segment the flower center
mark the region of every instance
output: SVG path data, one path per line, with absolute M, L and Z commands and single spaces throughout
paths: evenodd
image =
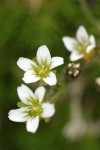
M 80 48 L 80 53 L 86 55 L 87 54 L 86 49 L 88 46 L 89 45 L 81 45 Z
M 30 104 L 29 105 L 25 104 L 22 102 L 18 102 L 17 106 L 18 104 L 18 107 L 27 107 L 28 109 L 29 116 L 33 116 L 33 117 L 41 115 L 43 113 L 43 109 L 41 103 L 40 105 L 39 101 L 35 100 L 31 99 L 33 100 L 30 100 Z
M 41 65 L 36 67 L 35 66 L 34 70 L 37 76 L 39 76 L 43 78 L 47 77 L 49 74 L 50 68 L 51 67 L 44 64 Z
M 36 100 L 34 100 L 33 99 L 32 104 L 33 105 L 29 106 L 30 111 L 29 109 L 29 115 L 32 116 L 38 116 L 42 114 L 43 113 L 43 109 L 41 105 L 42 104 L 38 104 L 40 103 Z
M 87 48 L 90 44 L 86 44 L 88 45 L 81 45 L 79 50 L 80 54 L 83 54 L 84 55 L 84 59 L 87 60 L 91 59 L 91 58 L 94 54 L 93 55 L 93 51 L 92 51 L 89 53 L 88 54 L 86 50 Z

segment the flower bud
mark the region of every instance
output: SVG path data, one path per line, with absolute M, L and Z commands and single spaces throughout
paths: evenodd
M 69 63 L 68 66 L 67 71 L 67 75 L 70 77 L 74 78 L 78 77 L 81 71 L 80 68 L 80 64 L 79 63 L 75 64 L 77 63 Z

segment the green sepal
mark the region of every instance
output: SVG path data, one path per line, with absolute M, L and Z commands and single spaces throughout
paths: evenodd
M 42 80 L 40 80 L 41 85 L 46 86 L 44 85 L 48 85 Z
M 42 103 L 45 103 L 46 102 L 46 98 L 44 96 L 44 100 L 43 98 Z
M 56 70 L 52 70 L 52 72 L 56 74 L 57 71 Z
M 37 62 L 37 60 L 35 56 L 32 60 L 35 62 Z
M 50 118 L 44 118 L 44 120 L 47 124 L 48 123 L 50 122 Z
M 25 107 L 27 105 L 23 104 L 25 103 L 19 102 L 17 104 L 18 107 Z

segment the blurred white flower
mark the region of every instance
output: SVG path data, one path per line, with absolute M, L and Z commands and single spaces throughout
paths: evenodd
M 45 92 L 46 91 L 44 87 L 42 86 L 40 86 L 40 87 L 36 89 L 35 93 L 32 92 L 27 86 L 23 85 L 21 85 L 17 90 L 19 98 L 20 98 L 21 102 L 18 102 L 18 107 L 20 107 L 20 108 L 12 110 L 10 110 L 10 112 L 8 114 L 9 119 L 16 122 L 26 122 L 26 128 L 28 132 L 36 133 L 34 132 L 36 132 L 39 125 L 39 119 L 42 118 L 46 119 L 54 115 L 55 111 L 55 109 L 54 104 L 50 104 L 49 102 L 46 102 L 44 98 Z
M 81 119 L 74 119 L 76 120 L 72 120 L 68 123 L 67 124 L 64 128 L 63 131 L 63 133 L 66 138 L 70 138 L 72 140 L 76 140 L 80 138 L 86 133 L 87 129 L 87 123 Z
M 41 81 L 46 83 L 50 85 L 51 86 L 56 84 L 57 82 L 56 76 L 54 72 L 50 70 L 58 66 L 63 64 L 64 63 L 64 59 L 61 57 L 52 57 L 52 59 L 50 53 L 48 49 L 45 45 L 40 47 L 39 48 L 37 52 L 36 59 L 36 61 L 31 60 L 26 58 L 21 57 L 17 62 L 17 64 L 21 69 L 25 71 L 24 75 L 23 80 L 25 83 L 30 83 L 35 82 L 41 80 Z
M 66 36 L 62 38 L 64 44 L 67 49 L 67 50 L 71 52 L 70 59 L 71 61 L 75 61 L 80 59 L 82 58 L 89 59 L 91 53 L 94 49 L 96 45 L 95 39 L 96 38 L 92 35 L 89 36 L 86 30 L 83 26 L 79 26 L 78 30 L 76 32 L 76 38 L 72 38 L 68 36 Z
M 96 82 L 100 87 L 100 77 L 98 77 L 96 78 Z

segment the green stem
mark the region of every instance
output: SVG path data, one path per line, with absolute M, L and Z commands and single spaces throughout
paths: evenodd
M 67 86 L 65 82 L 59 89 L 59 90 L 57 91 L 56 94 L 53 96 L 50 101 L 51 103 L 55 103 L 58 100 L 62 98 L 60 96 L 61 96 L 62 93 L 64 93 L 67 90 Z M 60 98 L 59 98 L 60 97 Z

